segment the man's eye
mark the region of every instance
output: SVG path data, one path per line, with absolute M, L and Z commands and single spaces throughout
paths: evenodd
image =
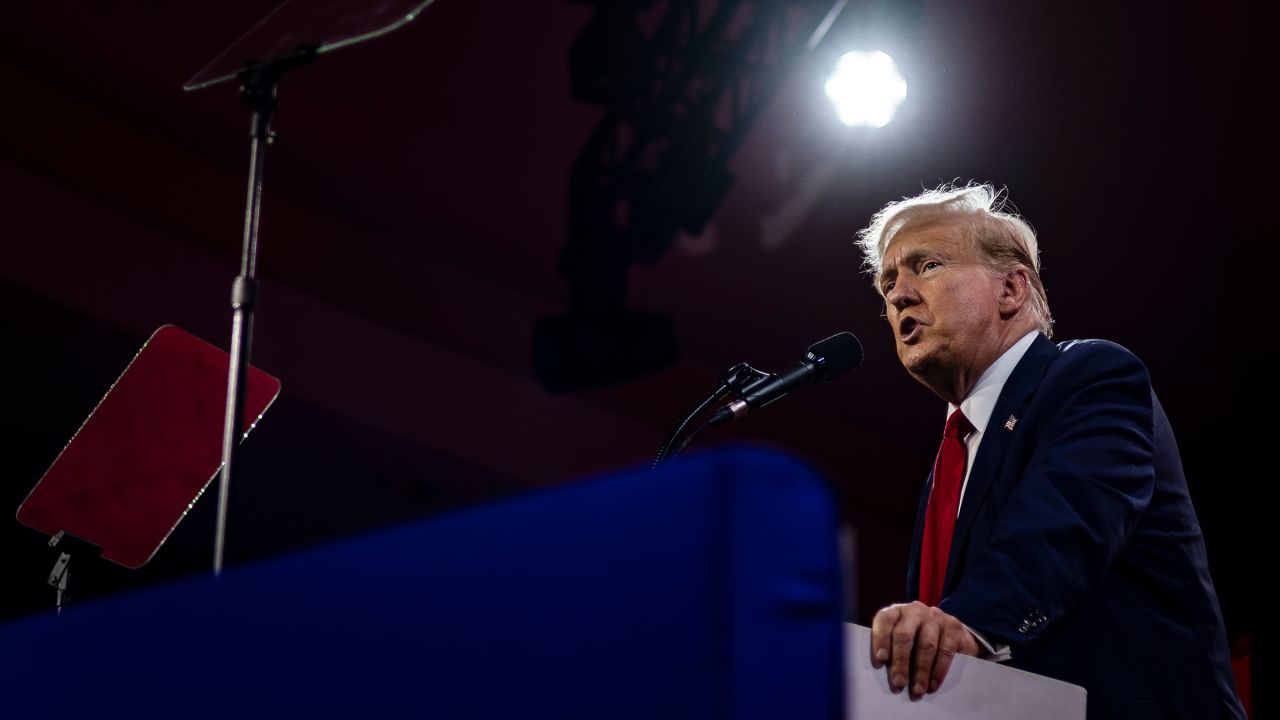
M 885 283 L 882 290 L 882 294 L 886 295 L 892 290 L 895 284 L 893 281 L 888 281 L 890 282 Z
M 932 260 L 924 263 L 921 267 L 922 271 L 931 269 L 937 267 L 941 266 L 941 262 Z

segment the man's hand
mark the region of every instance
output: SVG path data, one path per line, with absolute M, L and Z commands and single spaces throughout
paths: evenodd
M 958 619 L 938 609 L 917 601 L 907 604 L 896 604 L 881 609 L 874 617 L 871 627 L 871 653 L 874 666 L 886 665 L 890 687 L 893 692 L 900 692 L 911 679 L 910 696 L 917 700 L 927 692 L 933 693 L 942 685 L 956 653 L 977 656 L 981 649 L 974 637 Z

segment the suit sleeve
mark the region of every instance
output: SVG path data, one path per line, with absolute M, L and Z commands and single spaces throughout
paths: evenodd
M 1016 487 L 999 510 L 999 518 L 989 541 L 972 559 L 963 579 L 939 607 L 990 638 L 1009 642 L 1015 654 L 1068 613 L 1091 591 L 1121 550 L 1150 502 L 1154 488 L 1152 395 L 1147 371 L 1139 360 L 1118 345 L 1102 344 L 1076 348 L 1057 361 L 1064 364 L 1054 381 L 1063 389 L 1042 399 L 1053 409 L 1038 428 L 1037 444 Z

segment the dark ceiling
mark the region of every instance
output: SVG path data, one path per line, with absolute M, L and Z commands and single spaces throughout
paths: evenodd
M 244 559 L 497 495 L 645 462 L 670 426 L 736 361 L 779 370 L 817 339 L 848 328 L 868 347 L 865 366 L 823 391 L 808 391 L 702 441 L 758 441 L 810 459 L 841 487 L 860 537 L 864 605 L 873 606 L 897 595 L 919 484 L 926 474 L 944 408 L 900 369 L 850 239 L 884 202 L 954 178 L 1001 183 L 1041 235 L 1045 279 L 1061 339 L 1105 336 L 1145 359 L 1177 430 L 1232 628 L 1251 624 L 1250 579 L 1234 558 L 1255 540 L 1239 508 L 1259 505 L 1248 419 L 1268 404 L 1259 391 L 1260 320 L 1273 234 L 1263 228 L 1265 89 L 1261 20 L 1229 4 L 1123 3 L 927 2 L 878 40 L 872 31 L 895 4 L 852 1 L 847 21 L 792 73 L 731 162 L 736 181 L 704 234 L 678 237 L 661 260 L 630 271 L 630 307 L 673 315 L 683 353 L 679 366 L 617 387 L 564 397 L 545 393 L 530 370 L 530 335 L 536 318 L 564 311 L 567 288 L 555 265 L 566 238 L 569 168 L 603 111 L 572 99 L 568 49 L 593 12 L 590 4 L 556 0 L 510 3 L 440 0 L 407 27 L 375 42 L 325 56 L 282 81 L 277 143 L 267 161 L 260 274 L 264 287 L 253 360 L 285 384 L 281 400 L 246 444 L 246 474 L 233 504 L 232 558 Z M 0 168 L 4 215 L 0 280 L 9 350 L 3 489 L 15 507 L 152 329 L 169 321 L 224 346 L 230 322 L 225 302 L 239 249 L 249 118 L 229 86 L 184 94 L 183 82 L 274 6 L 275 1 L 206 3 L 69 1 L 12 4 L 0 29 L 0 80 L 5 90 Z M 911 89 L 896 120 L 881 130 L 850 130 L 836 122 L 820 89 L 833 52 L 880 42 L 899 60 Z M 157 576 L 204 566 L 210 502 L 203 502 L 157 558 Z M 15 527 L 4 550 L 28 576 L 9 614 L 42 605 L 43 547 L 34 533 Z

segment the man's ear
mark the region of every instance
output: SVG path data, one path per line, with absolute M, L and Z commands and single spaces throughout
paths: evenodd
M 1018 268 L 1004 273 L 999 299 L 1001 316 L 1007 318 L 1017 314 L 1029 301 L 1031 289 L 1028 273 L 1024 268 Z

